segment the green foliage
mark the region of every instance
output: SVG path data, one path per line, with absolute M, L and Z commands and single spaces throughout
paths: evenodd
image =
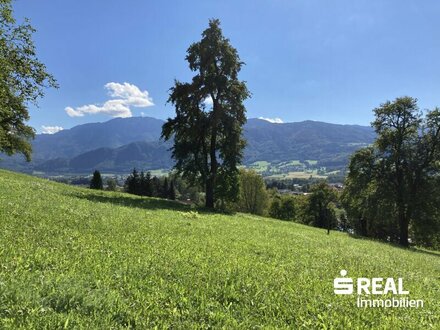
M 174 200 L 176 199 L 176 195 L 173 178 L 170 181 L 170 185 L 168 182 L 168 178 L 164 177 L 162 180 L 157 177 L 156 176 L 152 177 L 150 172 L 144 173 L 142 170 L 140 173 L 135 169 L 133 169 L 132 173 L 128 176 L 125 182 L 124 188 L 125 192 L 136 195 L 140 196 L 157 197 L 169 199 Z
M 240 177 L 239 184 L 240 190 L 238 203 L 238 210 L 242 212 L 254 214 L 263 215 L 266 211 L 269 202 L 267 193 L 265 183 L 263 179 L 259 174 L 252 170 L 248 170 L 240 169 Z
M 106 182 L 107 186 L 106 190 L 111 191 L 116 191 L 117 189 L 117 180 L 116 182 L 115 178 L 107 178 Z
M 34 129 L 25 123 L 30 119 L 27 107 L 28 103 L 37 104 L 37 99 L 44 96 L 43 89 L 49 86 L 53 87 L 57 86 L 54 78 L 46 72 L 46 67 L 38 60 L 32 39 L 32 35 L 35 31 L 27 20 L 22 24 L 17 24 L 12 14 L 11 0 L 1 0 L 0 5 L 0 151 L 10 155 L 21 152 L 30 162 L 32 149 L 29 140 L 33 138 L 35 134 Z
M 295 197 L 287 195 L 282 195 L 284 196 L 276 195 L 272 200 L 269 210 L 269 215 L 274 218 L 284 220 L 295 220 L 296 212 L 296 206 Z
M 168 198 L 169 190 L 168 178 L 167 180 L 166 176 L 163 181 L 160 193 L 162 198 Z
M 377 156 L 373 147 L 358 150 L 352 157 L 349 166 L 349 173 L 345 182 L 345 187 L 341 197 L 342 204 L 347 213 L 349 226 L 358 235 L 366 236 L 393 242 L 398 242 L 398 229 L 395 220 L 395 205 L 391 197 L 388 185 L 383 185 L 376 179 L 381 174 L 375 172 L 380 170 L 376 163 Z
M 324 181 L 312 186 L 310 190 L 310 194 L 307 199 L 306 216 L 305 223 L 321 228 L 327 228 L 328 232 L 337 227 L 337 220 L 334 208 L 334 203 L 336 203 L 338 199 L 337 191 L 331 187 Z
M 401 97 L 392 102 L 388 101 L 375 110 L 376 119 L 373 124 L 378 136 L 374 146 L 359 151 L 353 155 L 350 164 L 350 171 L 346 181 L 346 188 L 342 200 L 355 230 L 362 235 L 398 242 L 403 246 L 408 246 L 410 237 L 415 244 L 434 246 L 440 236 L 440 204 L 438 199 L 440 166 L 440 109 L 429 110 L 423 118 L 419 110 L 416 99 L 408 97 Z
M 236 49 L 231 46 L 229 40 L 223 36 L 219 20 L 210 20 L 208 28 L 203 32 L 201 41 L 194 43 L 188 48 L 186 59 L 191 70 L 197 73 L 193 78 L 191 83 L 184 83 L 177 81 L 171 89 L 169 100 L 176 108 L 176 117 L 167 121 L 163 126 L 162 137 L 166 140 L 173 138 L 172 157 L 176 160 L 175 169 L 193 184 L 199 184 L 205 187 L 206 193 L 206 207 L 213 208 L 216 200 L 229 201 L 235 201 L 238 196 L 238 170 L 237 166 L 241 163 L 242 153 L 245 143 L 242 137 L 242 126 L 246 123 L 245 110 L 243 102 L 250 95 L 244 82 L 238 80 L 238 74 L 243 64 L 240 60 Z M 212 100 L 212 105 L 205 100 Z
M 150 197 L 154 195 L 154 189 L 150 171 L 149 173 L 148 171 L 143 178 L 142 176 L 140 182 L 141 188 L 140 186 L 141 194 L 141 195 L 150 196 Z
M 172 200 L 176 200 L 176 194 L 174 182 L 175 181 L 171 180 L 168 190 L 168 199 Z
M 206 328 L 223 329 L 436 329 L 440 323 L 439 253 L 421 250 L 405 250 L 382 243 L 352 238 L 346 234 L 336 232 L 329 236 L 316 228 L 239 213 L 233 216 L 211 213 L 195 212 L 180 203 L 119 193 L 79 188 L 0 170 L 0 329 L 121 329 L 126 328 L 149 329 L 197 329 Z M 356 296 L 341 297 L 333 294 L 333 279 L 338 276 L 341 269 L 348 269 L 350 277 L 403 277 L 405 289 L 410 291 L 409 299 L 424 299 L 424 309 L 390 308 L 356 308 Z
M 97 170 L 95 170 L 93 174 L 93 176 L 90 182 L 90 189 L 94 189 L 101 190 L 103 189 L 103 181 L 100 172 Z
M 203 198 L 202 187 L 195 185 L 190 184 L 187 180 L 183 178 L 173 171 L 168 177 L 170 182 L 170 188 L 169 199 L 174 200 L 174 199 L 178 200 L 195 205 L 203 205 Z
M 124 185 L 124 190 L 128 193 L 133 194 L 140 195 L 140 181 L 141 183 L 140 177 L 138 172 L 135 167 L 132 172 L 127 178 Z

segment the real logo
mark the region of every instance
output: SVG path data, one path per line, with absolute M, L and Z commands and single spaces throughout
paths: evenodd
M 423 307 L 423 300 L 412 300 L 405 297 L 403 298 L 397 299 L 393 297 L 390 299 L 363 299 L 362 295 L 386 295 L 390 294 L 395 295 L 409 295 L 409 291 L 404 289 L 403 282 L 403 278 L 397 278 L 397 282 L 394 278 L 380 278 L 382 277 L 368 278 L 362 277 L 355 280 L 351 277 L 347 277 L 347 270 L 342 269 L 340 272 L 341 277 L 335 278 L 333 282 L 334 292 L 337 295 L 350 295 L 356 292 L 358 296 L 357 301 L 357 307 Z
M 364 294 L 371 295 L 369 294 L 378 295 L 393 293 L 393 294 L 406 295 L 410 292 L 403 289 L 403 279 L 398 277 L 397 282 L 397 286 L 394 278 L 357 278 L 356 284 L 357 294 L 359 295 Z M 353 294 L 354 290 L 354 282 L 352 278 L 344 277 L 348 275 L 346 270 L 341 270 L 340 272 L 341 278 L 334 278 L 334 294 Z

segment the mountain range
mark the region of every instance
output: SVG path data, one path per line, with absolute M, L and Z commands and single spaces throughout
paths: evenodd
M 101 123 L 90 123 L 73 127 L 54 134 L 38 134 L 33 142 L 33 161 L 27 164 L 21 156 L 8 157 L 1 155 L 0 167 L 29 172 L 38 171 L 50 174 L 59 173 L 88 173 L 96 169 L 111 173 L 127 173 L 134 167 L 145 169 L 170 169 L 173 165 L 170 149 L 173 143 L 161 141 L 160 137 L 163 120 L 147 117 L 133 117 L 129 118 L 117 118 Z M 320 165 L 332 168 L 341 168 L 346 166 L 350 155 L 357 149 L 371 143 L 376 135 L 371 127 L 355 125 L 343 125 L 312 121 L 285 123 L 273 123 L 260 119 L 249 119 L 244 128 L 244 134 L 247 144 L 244 154 L 244 164 L 250 164 L 256 161 L 267 161 L 273 163 L 294 160 L 317 160 Z

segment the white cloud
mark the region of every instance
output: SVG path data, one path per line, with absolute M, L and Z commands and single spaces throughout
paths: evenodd
M 205 105 L 206 106 L 212 106 L 213 104 L 213 100 L 211 96 L 208 96 L 208 98 L 207 96 L 203 102 Z
M 152 98 L 149 95 L 148 91 L 142 91 L 135 85 L 124 82 L 123 84 L 111 82 L 104 86 L 108 91 L 109 96 L 113 98 L 100 105 L 93 104 L 81 106 L 76 108 L 70 107 L 65 108 L 66 113 L 71 117 L 81 117 L 87 114 L 106 114 L 115 117 L 120 117 L 124 118 L 133 116 L 130 107 L 144 108 L 154 105 Z
M 43 125 L 41 126 L 42 132 L 42 134 L 54 134 L 58 132 L 63 130 L 63 127 L 57 126 L 47 126 Z
M 276 118 L 271 118 L 259 117 L 258 119 L 264 120 L 272 123 L 278 123 L 276 124 L 284 123 L 284 122 L 281 118 L 275 117 Z
M 130 105 L 136 107 L 147 107 L 155 105 L 149 95 L 148 91 L 141 91 L 137 86 L 127 83 L 121 84 L 112 82 L 106 84 L 105 88 L 109 90 L 109 95 L 114 98 L 118 98 L 124 101 L 126 105 Z
M 77 111 L 71 107 L 66 107 L 65 110 L 67 114 L 71 117 L 80 117 L 84 116 L 84 114 L 78 111 Z

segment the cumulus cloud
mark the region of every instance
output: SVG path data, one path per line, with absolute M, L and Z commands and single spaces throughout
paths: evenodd
M 58 132 L 63 130 L 63 127 L 57 126 L 47 126 L 43 125 L 41 126 L 42 132 L 42 134 L 54 134 Z
M 284 123 L 284 122 L 281 118 L 275 117 L 276 118 L 271 118 L 259 117 L 258 119 L 264 120 L 272 123 L 278 123 L 276 124 Z
M 74 108 L 69 106 L 65 108 L 66 113 L 71 117 L 81 117 L 87 114 L 105 114 L 114 117 L 121 117 L 123 118 L 132 116 L 131 107 L 143 108 L 153 106 L 154 104 L 152 99 L 149 95 L 148 91 L 142 91 L 135 85 L 124 82 L 123 84 L 111 82 L 104 86 L 107 91 L 109 96 L 112 98 L 101 105 L 93 104 L 86 105 Z

